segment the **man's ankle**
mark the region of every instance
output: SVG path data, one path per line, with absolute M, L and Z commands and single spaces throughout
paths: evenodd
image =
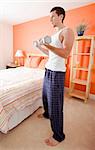
M 42 114 L 44 118 L 49 119 L 49 115 L 48 115 L 45 113 Z
M 39 113 L 38 118 L 44 118 L 49 119 L 49 117 L 44 113 L 40 114 Z

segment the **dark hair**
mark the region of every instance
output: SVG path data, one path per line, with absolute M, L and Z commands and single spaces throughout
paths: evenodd
M 62 14 L 63 14 L 63 16 L 62 23 L 65 17 L 65 10 L 61 7 L 55 7 L 53 8 L 52 8 L 50 12 L 55 11 L 56 11 L 56 12 L 58 16 Z

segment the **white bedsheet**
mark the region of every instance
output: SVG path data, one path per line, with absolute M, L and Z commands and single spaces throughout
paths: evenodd
M 13 70 L 13 68 L 9 69 L 0 70 L 0 90 L 7 88 L 11 88 L 9 87 L 13 85 L 13 84 L 17 84 L 23 82 L 21 81 L 26 81 L 32 79 L 30 80 L 34 81 L 38 79 L 42 79 L 44 74 L 44 70 L 42 70 L 37 68 L 33 69 L 35 68 L 20 67 L 19 67 L 18 68 L 14 68 Z
M 38 83 L 34 81 L 36 81 L 41 82 L 43 78 L 44 74 L 44 70 L 38 69 L 29 68 L 23 67 L 17 67 L 19 68 L 11 69 L 5 69 L 0 71 L 0 101 L 2 104 L 4 106 L 10 103 L 16 99 L 27 94 L 31 92 L 31 88 L 34 91 L 40 88 L 38 85 Z

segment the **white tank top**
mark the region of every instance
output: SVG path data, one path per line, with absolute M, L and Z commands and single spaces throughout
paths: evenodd
M 66 71 L 65 60 L 65 59 L 61 57 L 49 50 L 49 57 L 48 61 L 45 66 L 47 69 L 54 71 L 58 71 L 65 72 Z M 64 49 L 64 40 L 62 44 L 61 41 L 59 39 L 59 35 L 61 31 L 66 30 L 67 30 L 67 27 L 65 27 L 65 28 L 58 31 L 58 32 L 51 36 L 51 41 L 53 41 L 49 44 L 55 47 L 62 48 Z

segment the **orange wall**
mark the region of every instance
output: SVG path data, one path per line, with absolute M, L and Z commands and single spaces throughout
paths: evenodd
M 53 30 L 50 23 L 48 15 L 47 17 L 45 17 L 35 20 L 27 22 L 22 24 L 16 25 L 13 27 L 13 33 L 14 45 L 13 43 L 14 47 L 14 53 L 15 53 L 17 49 L 21 49 L 27 51 L 27 52 L 40 53 L 40 51 L 39 50 L 35 50 L 35 47 L 34 49 L 32 44 L 33 42 L 34 41 L 46 35 L 50 35 L 51 34 Z
M 51 24 L 49 20 L 49 16 L 41 18 L 28 22 L 22 24 L 16 25 L 13 28 L 13 43 L 14 53 L 15 53 L 17 49 L 21 49 L 27 51 L 27 52 L 40 53 L 40 51 L 34 48 L 33 48 L 32 44 L 33 40 L 39 39 L 39 38 L 44 36 L 47 35 L 51 35 L 53 31 L 52 25 Z M 95 4 L 92 4 L 87 6 L 71 10 L 66 12 L 66 17 L 64 22 L 65 24 L 66 25 L 70 27 L 74 30 L 74 31 L 76 35 L 75 27 L 83 21 L 88 24 L 88 30 L 84 33 L 87 35 L 95 35 Z M 65 86 L 69 87 L 69 83 L 70 67 L 70 57 L 68 60 L 66 76 L 65 82 Z M 92 79 L 93 83 L 91 85 L 91 93 L 94 93 L 95 95 L 95 81 L 94 77 L 95 75 L 95 71 L 93 71 L 92 74 Z

